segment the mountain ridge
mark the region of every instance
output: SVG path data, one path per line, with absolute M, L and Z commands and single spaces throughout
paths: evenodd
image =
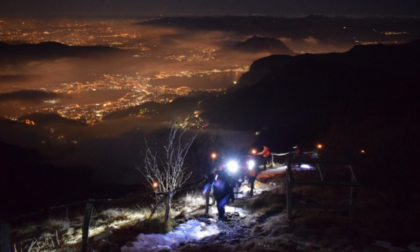
M 248 84 L 239 90 L 211 100 L 204 101 L 201 106 L 204 111 L 203 116 L 212 123 L 224 127 L 231 127 L 246 130 L 258 130 L 267 127 L 279 132 L 290 132 L 291 137 L 282 133 L 279 137 L 287 140 L 290 144 L 294 141 L 315 140 L 318 131 L 328 129 L 333 121 L 345 121 L 348 116 L 355 118 L 368 117 L 375 109 L 384 110 L 379 106 L 390 107 L 387 101 L 398 98 L 398 103 L 393 105 L 400 110 L 410 101 L 414 104 L 404 112 L 412 111 L 420 106 L 411 92 L 399 97 L 395 95 L 414 89 L 420 79 L 417 75 L 415 64 L 420 56 L 420 51 L 416 43 L 398 46 L 374 47 L 368 47 L 379 51 L 373 59 L 372 54 L 360 53 L 358 49 L 343 53 L 321 54 L 317 55 L 307 54 L 287 58 L 275 56 L 269 56 L 262 60 L 256 61 L 259 66 L 251 65 L 250 72 L 242 78 L 250 77 L 252 71 L 260 71 L 253 80 L 254 84 Z M 246 80 L 240 79 L 239 85 Z M 262 61 L 269 64 L 261 64 Z
M 236 50 L 244 52 L 251 53 L 268 52 L 272 54 L 292 55 L 296 54 L 291 50 L 280 40 L 274 38 L 266 37 L 252 36 L 252 37 L 246 40 L 247 41 L 240 42 L 235 45 L 233 49 Z

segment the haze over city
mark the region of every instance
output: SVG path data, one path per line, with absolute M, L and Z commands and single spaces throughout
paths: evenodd
M 314 15 L 299 17 L 243 16 L 222 16 L 215 18 L 204 18 L 194 17 L 187 19 L 160 16 L 150 17 L 107 19 L 102 17 L 101 7 L 97 13 L 100 18 L 86 17 L 74 17 L 75 12 L 70 13 L 67 18 L 50 17 L 47 11 L 43 17 L 24 18 L 36 13 L 40 6 L 16 11 L 16 17 L 6 16 L 0 19 L 0 36 L 2 55 L 0 73 L 0 113 L 7 120 L 26 124 L 32 132 L 29 138 L 15 127 L 6 126 L 0 139 L 8 143 L 39 150 L 53 163 L 63 165 L 111 166 L 115 164 L 132 163 L 131 152 L 121 149 L 123 158 L 117 158 L 111 162 L 107 159 L 117 156 L 113 147 L 95 155 L 107 157 L 96 159 L 89 158 L 90 153 L 82 152 L 84 144 L 95 142 L 98 137 L 106 139 L 111 136 L 116 140 L 128 131 L 154 124 L 169 125 L 176 123 L 185 128 L 200 129 L 209 127 L 209 121 L 200 117 L 202 109 L 186 106 L 183 113 L 156 114 L 156 108 L 140 106 L 151 103 L 168 104 L 178 97 L 197 96 L 223 96 L 227 90 L 234 89 L 243 74 L 248 71 L 253 61 L 272 54 L 269 50 L 253 45 L 254 49 L 237 50 L 236 46 L 254 37 L 268 37 L 280 41 L 288 51 L 283 52 L 290 55 L 312 53 L 346 52 L 356 45 L 393 44 L 403 44 L 418 38 L 418 20 L 414 18 L 367 18 L 361 19 L 329 17 Z M 201 5 L 184 2 L 179 7 L 190 11 Z M 53 150 L 56 144 L 65 149 L 57 156 Z M 13 10 L 15 3 L 3 3 L 4 7 Z M 115 115 L 127 109 L 128 118 Z M 53 4 L 50 8 L 59 8 L 60 4 Z M 150 8 L 157 8 L 155 4 L 149 3 Z M 100 3 L 103 8 L 113 6 Z M 294 4 L 283 3 L 293 9 Z M 85 10 L 93 3 L 86 3 Z M 174 9 L 174 17 L 180 14 Z M 52 119 L 44 115 L 55 115 Z M 69 148 L 76 151 L 64 151 Z

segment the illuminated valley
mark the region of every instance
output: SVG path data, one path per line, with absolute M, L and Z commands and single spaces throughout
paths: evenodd
M 57 20 L 12 20 L 0 20 L 0 41 L 13 45 L 25 44 L 37 44 L 45 42 L 55 42 L 70 46 L 109 46 L 128 53 L 129 57 L 122 59 L 121 70 L 107 66 L 108 61 L 111 64 L 118 59 L 109 58 L 102 62 L 86 63 L 86 67 L 79 67 L 84 69 L 99 68 L 95 70 L 87 70 L 87 74 L 80 74 L 74 70 L 55 69 L 55 62 L 50 68 L 37 68 L 40 63 L 34 63 L 35 67 L 27 67 L 35 76 L 44 71 L 48 76 L 54 76 L 53 81 L 42 82 L 35 85 L 24 83 L 17 85 L 13 83 L 0 86 L 0 93 L 15 92 L 21 90 L 38 90 L 44 92 L 58 94 L 57 98 L 44 100 L 40 103 L 22 105 L 20 101 L 0 104 L 4 111 L 4 116 L 10 120 L 17 121 L 20 117 L 34 113 L 57 113 L 62 117 L 92 125 L 100 121 L 106 116 L 114 112 L 143 104 L 148 102 L 163 103 L 169 103 L 178 97 L 187 96 L 195 92 L 203 92 L 221 94 L 226 91 L 227 86 L 213 85 L 201 85 L 200 77 L 207 77 L 217 75 L 231 75 L 229 85 L 236 84 L 242 74 L 248 71 L 251 60 L 243 61 L 220 61 L 217 54 L 217 46 L 200 42 L 194 43 L 180 42 L 175 46 L 164 46 L 161 37 L 178 32 L 174 30 L 162 30 L 141 26 L 136 26 L 134 20 Z M 75 60 L 64 58 L 59 61 L 65 61 L 66 66 L 80 65 L 83 60 Z M 197 84 L 184 85 L 182 81 L 197 78 Z M 140 110 L 132 116 L 141 116 L 145 112 Z M 153 83 L 155 81 L 168 81 L 161 85 Z M 94 101 L 93 96 L 101 96 L 100 101 Z M 36 122 L 24 120 L 28 124 L 33 126 Z M 70 75 L 64 79 L 58 79 L 62 75 Z M 14 72 L 6 76 L 16 76 Z M 152 69 L 145 72 L 144 67 Z M 192 115 L 193 119 L 198 115 Z

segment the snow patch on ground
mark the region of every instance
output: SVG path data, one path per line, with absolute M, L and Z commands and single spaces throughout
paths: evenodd
M 312 165 L 308 164 L 307 164 L 303 162 L 300 167 L 297 165 L 292 165 L 292 169 L 295 170 L 307 170 L 316 169 L 316 167 Z M 287 166 L 283 165 L 285 166 L 281 166 L 277 167 L 267 170 L 268 171 L 283 171 L 287 170 Z
M 221 233 L 215 223 L 207 225 L 205 223 L 195 220 L 190 220 L 185 223 L 181 224 L 176 228 L 172 231 L 166 234 L 141 234 L 137 236 L 137 241 L 133 242 L 133 247 L 123 246 L 121 249 L 122 252 L 139 252 L 137 251 L 151 252 L 158 251 L 164 249 L 168 249 L 170 250 L 176 248 L 182 242 L 186 242 L 195 240 L 199 240 L 206 237 Z

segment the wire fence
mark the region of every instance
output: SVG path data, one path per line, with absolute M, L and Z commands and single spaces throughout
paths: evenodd
M 133 200 L 139 198 L 144 198 L 145 196 L 162 195 L 161 200 L 156 204 L 150 217 L 151 217 L 159 205 L 165 201 L 166 214 L 165 215 L 165 225 L 168 219 L 170 199 L 177 191 L 182 191 L 190 188 L 204 181 L 206 177 L 200 179 L 184 186 L 179 187 L 169 192 L 153 192 L 143 193 L 136 196 L 112 199 L 89 199 L 45 208 L 29 213 L 20 215 L 2 220 L 0 222 L 1 228 L 0 232 L 1 244 L 1 252 L 12 252 L 11 229 L 11 223 L 27 218 L 39 215 L 46 212 L 77 206 L 86 205 L 82 226 L 82 233 L 81 252 L 86 252 L 88 243 L 89 233 L 89 228 L 92 214 L 95 204 L 99 203 L 123 201 Z

